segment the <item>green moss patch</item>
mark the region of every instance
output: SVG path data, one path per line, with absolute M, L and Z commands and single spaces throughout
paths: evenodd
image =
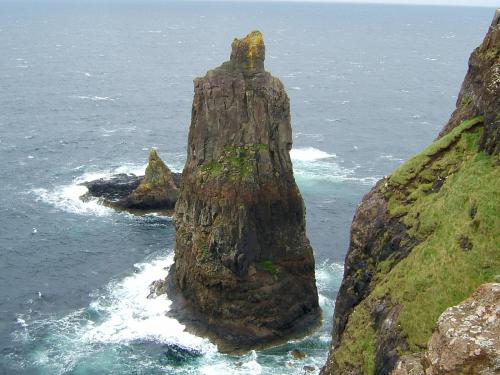
M 256 157 L 257 153 L 268 150 L 268 145 L 259 143 L 242 146 L 229 145 L 225 147 L 222 154 L 217 161 L 212 161 L 204 164 L 199 168 L 203 174 L 211 176 L 227 175 L 234 180 L 238 179 L 249 179 L 254 174 Z
M 465 131 L 483 122 L 484 118 L 483 116 L 479 116 L 462 123 L 450 132 L 429 146 L 422 152 L 418 154 L 400 166 L 390 177 L 388 183 L 396 188 L 405 185 L 418 175 L 427 165 L 435 155 L 448 149 L 461 135 Z
M 263 260 L 258 263 L 258 269 L 262 271 L 268 272 L 276 278 L 279 276 L 279 267 L 274 263 L 270 260 Z

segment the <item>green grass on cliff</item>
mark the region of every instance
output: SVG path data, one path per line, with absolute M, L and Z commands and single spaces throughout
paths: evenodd
M 342 344 L 335 352 L 335 358 L 344 370 L 353 365 L 365 374 L 372 374 L 375 361 L 373 319 L 370 313 L 373 302 L 384 297 L 389 297 L 393 305 L 400 304 L 402 308 L 398 320 L 398 327 L 408 343 L 410 352 L 419 352 L 425 348 L 440 315 L 449 307 L 459 303 L 471 295 L 482 283 L 495 281 L 500 283 L 500 161 L 498 156 L 492 156 L 478 150 L 479 140 L 482 134 L 482 116 L 465 122 L 402 165 L 388 178 L 382 190 L 388 199 L 390 216 L 398 217 L 407 226 L 409 234 L 420 241 L 407 257 L 394 266 L 392 258 L 378 264 L 375 278 L 377 282 L 373 291 L 351 314 L 342 339 Z
M 440 314 L 448 307 L 455 305 L 471 295 L 476 288 L 483 283 L 491 281 L 500 281 L 500 169 L 497 158 L 478 151 L 478 145 L 482 130 L 478 128 L 471 132 L 465 132 L 470 127 L 462 126 L 462 134 L 457 144 L 434 160 L 426 167 L 437 173 L 449 172 L 441 189 L 436 193 L 426 191 L 426 186 L 416 184 L 410 194 L 412 201 L 402 209 L 395 200 L 391 202 L 391 213 L 407 212 L 402 219 L 407 226 L 410 234 L 423 242 L 414 248 L 408 257 L 396 265 L 378 284 L 372 296 L 379 297 L 389 294 L 393 303 L 399 303 L 403 305 L 399 320 L 401 327 L 407 338 L 413 352 L 425 347 Z
M 347 368 L 354 367 L 362 370 L 364 374 L 371 375 L 375 373 L 375 331 L 371 323 L 370 313 L 366 303 L 360 303 L 353 311 L 349 318 L 349 322 L 343 335 L 342 347 L 336 351 L 335 358 L 340 368 L 349 369 Z
M 403 186 L 418 175 L 423 170 L 436 154 L 445 150 L 460 137 L 463 132 L 480 123 L 484 120 L 482 115 L 464 122 L 449 133 L 433 143 L 422 152 L 418 154 L 403 164 L 391 175 L 389 179 L 392 184 Z
M 201 172 L 210 175 L 211 177 L 215 177 L 226 174 L 234 180 L 243 180 L 251 178 L 254 172 L 254 167 L 256 152 L 268 151 L 268 145 L 259 143 L 257 144 L 251 144 L 244 146 L 239 146 L 229 145 L 225 147 L 222 154 L 218 160 L 206 163 L 201 166 Z

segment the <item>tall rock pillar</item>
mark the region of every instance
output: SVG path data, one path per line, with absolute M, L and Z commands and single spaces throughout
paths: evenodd
M 261 32 L 255 31 L 244 38 L 233 40 L 230 61 L 194 81 L 194 94 L 191 125 L 189 131 L 187 160 L 182 177 L 182 186 L 176 208 L 176 239 L 175 262 L 170 271 L 170 295 L 177 302 L 175 312 L 182 320 L 213 338 L 224 351 L 244 350 L 276 342 L 302 334 L 319 320 L 320 312 L 315 281 L 313 252 L 305 232 L 305 210 L 302 198 L 294 179 L 289 152 L 292 146 L 292 137 L 289 100 L 281 81 L 264 70 L 265 48 Z

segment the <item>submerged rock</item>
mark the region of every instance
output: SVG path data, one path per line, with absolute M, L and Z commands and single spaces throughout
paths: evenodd
M 301 360 L 305 358 L 306 356 L 306 354 L 304 352 L 297 349 L 295 349 L 290 352 L 290 353 L 293 358 L 293 359 L 297 360 Z
M 466 375 L 470 374 L 491 375 L 500 373 L 500 284 L 496 283 L 482 285 L 471 297 L 458 305 L 447 309 L 439 318 L 436 329 L 428 344 L 428 350 L 422 354 L 402 357 L 391 375 Z
M 294 180 L 289 152 L 292 145 L 289 99 L 281 82 L 263 69 L 265 49 L 261 32 L 254 31 L 241 40 L 234 39 L 230 61 L 194 81 L 195 90 L 188 144 L 188 155 L 182 178 L 182 187 L 176 207 L 176 239 L 175 262 L 169 273 L 170 296 L 174 301 L 172 313 L 193 330 L 211 337 L 222 351 L 241 351 L 283 340 L 292 336 L 303 334 L 319 320 L 320 312 L 315 281 L 313 252 L 305 233 L 305 210 L 302 198 Z
M 109 178 L 104 178 L 82 183 L 88 189 L 88 193 L 82 197 L 83 200 L 93 197 L 100 198 L 104 204 L 119 209 L 139 211 L 172 210 L 175 206 L 178 195 L 181 178 L 179 173 L 172 173 L 170 170 L 159 157 L 155 149 L 150 150 L 148 165 L 146 169 L 145 176 L 137 176 L 133 174 L 120 174 L 114 175 Z

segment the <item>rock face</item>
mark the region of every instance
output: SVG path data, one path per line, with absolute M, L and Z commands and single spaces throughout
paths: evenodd
M 483 284 L 470 298 L 458 305 L 447 309 L 438 320 L 437 327 L 428 344 L 428 350 L 421 355 L 401 358 L 391 375 L 466 375 L 470 374 L 485 375 L 494 375 L 500 373 L 500 284 Z
M 170 170 L 159 157 L 155 149 L 150 150 L 148 165 L 146 169 L 145 176 L 138 176 L 131 174 L 119 174 L 107 179 L 103 178 L 96 180 L 83 183 L 88 189 L 88 193 L 81 199 L 85 199 L 90 196 L 102 199 L 103 203 L 109 206 L 120 209 L 145 210 L 173 210 L 178 196 L 180 183 L 180 175 L 171 172 Z
M 289 152 L 292 145 L 289 99 L 281 82 L 264 70 L 265 48 L 261 32 L 254 31 L 245 38 L 233 41 L 230 61 L 194 81 L 194 97 L 188 143 L 188 155 L 182 178 L 182 187 L 176 207 L 176 239 L 175 262 L 170 271 L 170 296 L 176 301 L 174 314 L 191 327 L 215 340 L 222 351 L 239 351 L 279 341 L 302 333 L 318 321 L 320 312 L 315 281 L 313 252 L 305 233 L 305 210 L 303 201 L 294 180 Z
M 493 20 L 489 30 L 482 44 L 474 50 L 469 59 L 469 66 L 468 71 L 461 88 L 457 101 L 457 108 L 452 115 L 451 119 L 441 132 L 440 136 L 444 135 L 457 126 L 463 121 L 479 115 L 484 115 L 485 119 L 485 129 L 481 142 L 481 146 L 485 151 L 496 154 L 500 153 L 500 117 L 498 111 L 500 107 L 500 62 L 499 58 L 500 54 L 500 9 L 497 9 Z
M 499 134 L 500 106 L 500 12 L 497 10 L 492 24 L 482 44 L 471 55 L 469 66 L 457 103 L 457 108 L 437 140 L 425 150 L 402 165 L 390 176 L 380 181 L 363 199 L 355 214 L 351 228 L 350 244 L 345 261 L 344 277 L 336 301 L 331 352 L 321 374 L 391 374 L 402 353 L 419 353 L 426 347 L 438 317 L 448 307 L 460 302 L 482 283 L 492 281 L 500 269 L 500 260 L 498 256 L 500 199 L 498 195 L 500 139 Z M 404 360 L 417 371 L 419 361 L 408 355 Z

